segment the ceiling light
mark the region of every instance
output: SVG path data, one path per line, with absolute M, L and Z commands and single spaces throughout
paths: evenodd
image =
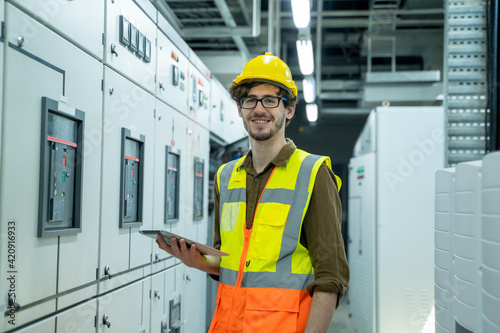
M 304 99 L 306 103 L 311 103 L 315 101 L 316 95 L 315 86 L 315 82 L 314 78 L 310 77 L 303 79 L 303 89 Z
M 299 65 L 301 71 L 303 75 L 311 75 L 314 70 L 314 58 L 312 44 L 312 40 L 297 40 L 296 44 L 297 48 L 298 57 Z
M 309 25 L 310 21 L 310 1 L 308 0 L 293 0 L 291 1 L 293 16 L 294 24 L 295 24 L 297 28 L 305 28 Z
M 306 113 L 308 121 L 312 123 L 317 121 L 318 117 L 318 109 L 317 104 L 307 104 L 306 107 Z

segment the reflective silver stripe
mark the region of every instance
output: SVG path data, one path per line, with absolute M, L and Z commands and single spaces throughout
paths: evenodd
M 296 194 L 294 190 L 284 189 L 265 189 L 264 194 L 263 192 L 262 197 L 260 203 L 267 203 L 269 202 L 285 204 L 290 205 L 294 203 L 293 201 L 295 198 Z
M 282 244 L 279 258 L 287 261 L 286 272 L 291 271 L 291 253 L 294 252 L 298 242 L 302 221 L 303 212 L 307 203 L 307 200 L 309 196 L 308 189 L 311 179 L 311 175 L 315 162 L 322 157 L 320 156 L 311 154 L 305 157 L 300 167 L 296 182 L 294 199 L 289 212 L 288 217 L 283 234 Z M 284 267 L 277 267 L 277 271 L 281 268 L 286 268 Z
M 220 190 L 219 209 L 219 214 L 222 214 L 223 203 L 234 202 L 246 202 L 246 188 L 228 189 L 230 179 L 235 165 L 239 160 L 234 160 L 226 164 L 221 171 L 220 176 Z M 221 217 L 219 215 L 219 220 Z
M 241 188 L 229 189 L 226 188 L 221 194 L 220 192 L 220 211 L 222 214 L 222 206 L 224 203 L 241 202 L 246 202 L 246 190 L 245 188 Z
M 314 274 L 292 274 L 289 269 L 289 272 L 276 270 L 278 272 L 248 272 L 244 273 L 241 285 L 242 287 L 251 288 L 280 288 L 298 290 L 306 290 L 308 285 L 314 281 Z
M 236 285 L 236 283 L 238 275 L 238 271 L 236 271 L 221 267 L 219 272 L 220 276 L 220 282 L 221 282 L 227 285 L 234 286 Z
M 235 202 L 246 202 L 246 188 L 228 189 L 230 179 L 234 168 L 236 164 L 240 160 L 233 160 L 235 161 L 228 162 L 223 168 L 220 173 L 220 184 L 219 215 L 219 224 L 222 217 L 223 207 L 224 203 Z M 238 271 L 231 270 L 226 268 L 220 267 L 220 282 L 228 285 L 235 286 L 238 276 Z
M 221 189 L 227 189 L 231 175 L 235 165 L 238 161 L 239 160 L 234 160 L 227 163 L 226 164 L 223 168 L 220 173 L 220 184 L 219 184 Z

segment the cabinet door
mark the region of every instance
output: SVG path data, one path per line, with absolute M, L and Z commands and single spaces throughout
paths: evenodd
M 149 297 L 149 293 L 151 286 L 151 280 L 147 279 L 135 283 L 99 298 L 98 299 L 97 332 L 103 333 L 112 332 L 141 332 L 145 329 L 149 333 L 150 304 Z

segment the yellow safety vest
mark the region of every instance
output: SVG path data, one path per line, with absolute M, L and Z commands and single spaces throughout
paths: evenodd
M 317 173 L 321 164 L 326 163 L 331 169 L 331 163 L 329 157 L 315 155 L 296 149 L 288 161 L 286 167 L 275 167 L 262 193 L 256 209 L 252 229 L 246 230 L 246 171 L 240 167 L 245 157 L 222 166 L 217 173 L 217 180 L 220 196 L 220 222 L 221 250 L 231 255 L 221 258 L 220 269 L 220 281 L 217 299 L 217 306 L 209 332 L 302 332 L 307 321 L 311 299 L 306 287 L 314 280 L 314 272 L 308 249 L 301 245 L 300 238 L 302 223 L 308 207 Z M 338 189 L 341 179 L 337 177 Z

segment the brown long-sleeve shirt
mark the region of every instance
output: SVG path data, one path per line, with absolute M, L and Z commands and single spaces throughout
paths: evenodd
M 311 296 L 314 290 L 338 293 L 338 302 L 343 296 L 349 281 L 349 268 L 345 254 L 341 229 L 341 204 L 333 171 L 327 165 L 322 165 L 319 170 L 316 179 L 309 206 L 303 222 L 300 243 L 309 250 L 315 274 L 315 280 L 307 287 Z M 246 228 L 250 229 L 253 223 L 253 219 L 259 198 L 270 176 L 274 166 L 285 166 L 288 160 L 297 147 L 291 140 L 287 139 L 287 143 L 280 152 L 266 167 L 261 173 L 257 174 L 252 163 L 252 151 L 250 150 L 240 168 L 243 167 L 247 174 L 247 186 L 246 190 L 247 196 Z M 215 178 L 214 187 L 215 220 L 214 225 L 214 247 L 220 249 L 221 244 L 219 218 L 219 194 L 217 182 Z

